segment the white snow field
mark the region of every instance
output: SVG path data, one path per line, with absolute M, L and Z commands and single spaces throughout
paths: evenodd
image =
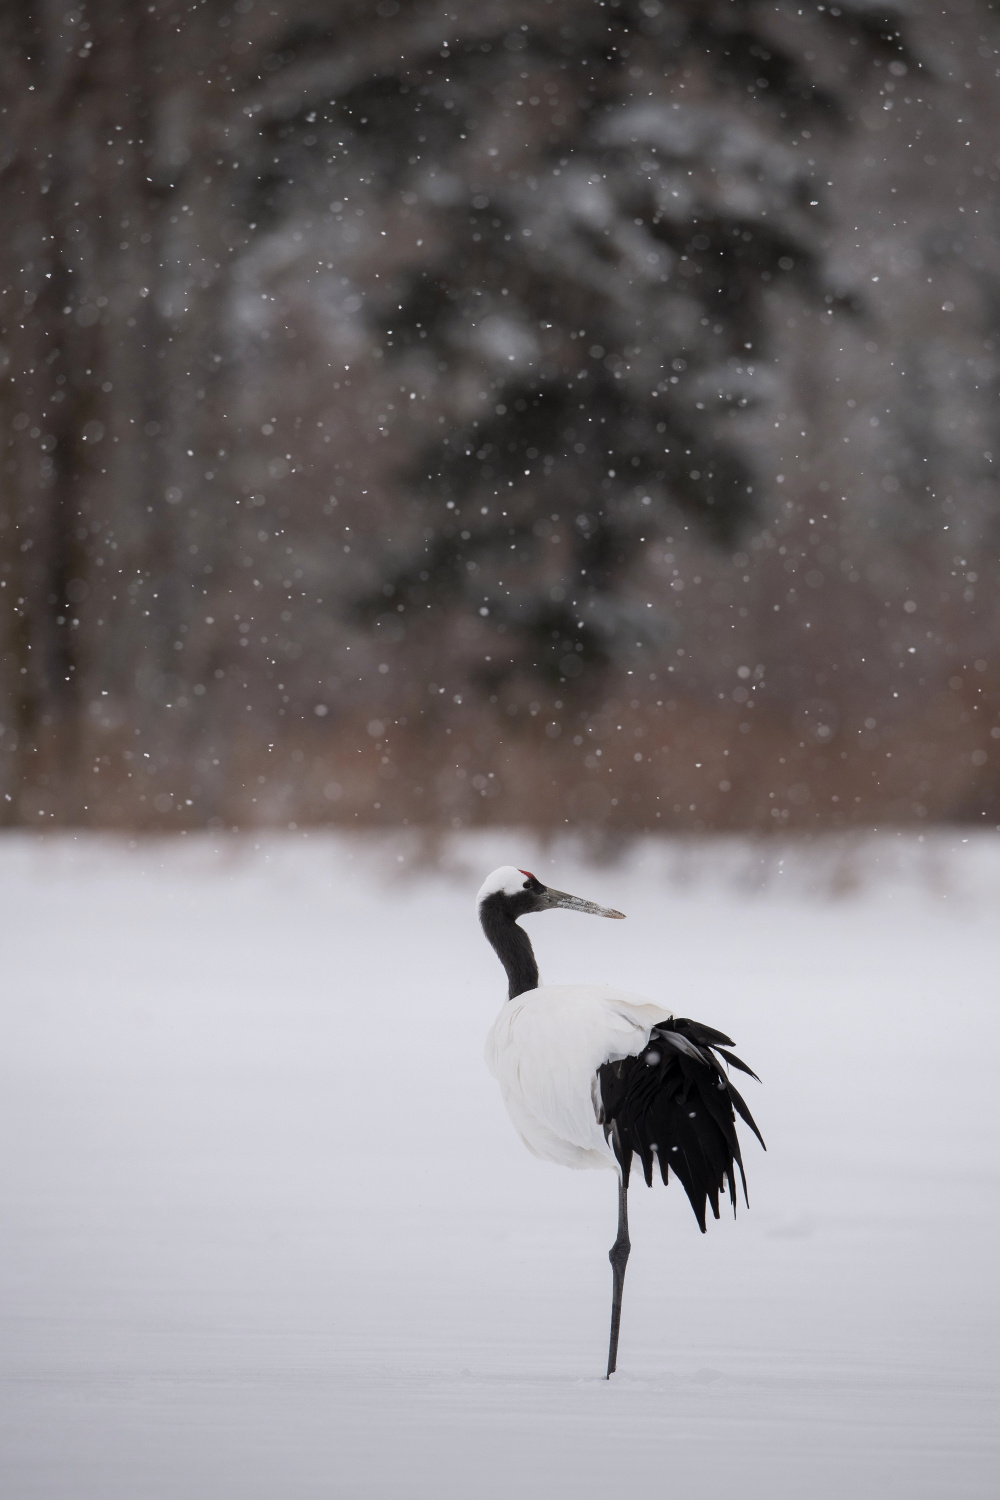
M 707 1500 L 993 1500 L 1000 1485 L 998 1109 L 1000 839 L 945 834 L 812 845 L 740 842 L 637 844 L 616 863 L 588 864 L 578 846 L 540 847 L 519 834 L 458 838 L 422 864 L 413 845 L 330 836 L 148 841 L 7 835 L 0 844 L 4 928 L 0 1118 L 0 1495 L 12 1500 L 547 1500 L 698 1495 Z M 618 1376 L 604 1382 L 616 1192 L 612 1173 L 573 1173 L 531 1158 L 513 1132 L 482 1059 L 482 1042 L 505 993 L 503 971 L 477 929 L 473 896 L 488 869 L 510 861 L 562 888 L 627 912 L 623 924 L 558 911 L 527 918 L 545 980 L 612 980 L 729 1032 L 764 1084 L 745 1083 L 769 1153 L 742 1130 L 752 1206 L 700 1233 L 679 1184 L 648 1190 L 636 1174 Z

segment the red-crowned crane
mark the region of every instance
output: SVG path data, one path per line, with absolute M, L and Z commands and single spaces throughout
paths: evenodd
M 607 1377 L 616 1370 L 624 1278 L 629 1252 L 627 1197 L 632 1155 L 639 1154 L 647 1184 L 652 1186 L 654 1161 L 665 1185 L 671 1170 L 684 1187 L 702 1232 L 706 1230 L 706 1203 L 719 1219 L 719 1195 L 727 1186 L 734 1213 L 737 1206 L 734 1169 L 738 1167 L 746 1201 L 746 1183 L 734 1119 L 737 1112 L 764 1145 L 751 1113 L 718 1058 L 756 1079 L 756 1074 L 728 1049 L 734 1044 L 725 1034 L 688 1019 L 675 1018 L 665 1007 L 608 985 L 539 985 L 539 973 L 531 943 L 517 918 L 556 907 L 616 919 L 624 914 L 544 886 L 531 872 L 504 866 L 488 876 L 477 897 L 480 922 L 509 977 L 508 999 L 488 1035 L 485 1060 L 498 1081 L 509 1116 L 527 1148 L 538 1157 L 575 1168 L 610 1168 L 618 1172 L 618 1234 L 609 1254 L 613 1272 L 613 1296 Z

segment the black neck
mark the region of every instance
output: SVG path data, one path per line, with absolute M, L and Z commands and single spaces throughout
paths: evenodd
M 507 974 L 509 983 L 508 998 L 512 999 L 524 992 L 538 987 L 539 973 L 531 943 L 527 935 L 504 905 L 503 895 L 486 897 L 480 907 L 480 919 L 485 935 L 497 954 Z

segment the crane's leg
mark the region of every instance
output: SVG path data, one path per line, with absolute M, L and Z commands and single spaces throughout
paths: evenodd
M 623 1174 L 619 1181 L 619 1205 L 617 1238 L 609 1253 L 613 1274 L 613 1296 L 607 1378 L 616 1370 L 624 1279 L 631 1246 L 628 1231 L 627 1200 L 627 1184 Z

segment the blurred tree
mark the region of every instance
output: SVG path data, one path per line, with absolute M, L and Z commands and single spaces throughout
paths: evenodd
M 0 247 L 0 413 L 3 435 L 7 671 L 2 683 L 8 818 L 83 817 L 95 803 L 119 817 L 174 805 L 174 795 L 148 784 L 147 772 L 191 745 L 191 726 L 175 708 L 189 705 L 179 662 L 212 572 L 211 541 L 226 525 L 210 501 L 193 508 L 192 480 L 200 496 L 225 433 L 212 397 L 222 333 L 212 302 L 226 250 L 225 198 L 213 192 L 220 92 L 193 63 L 216 48 L 218 14 L 195 13 L 182 30 L 153 6 L 123 7 L 109 0 L 64 9 L 17 0 L 0 11 L 0 93 L 6 118 L 0 186 L 10 228 Z
M 494 643 L 476 674 L 494 688 L 512 674 L 578 684 L 588 665 L 620 662 L 670 636 L 669 614 L 649 613 L 631 575 L 643 545 L 696 521 L 715 541 L 730 544 L 754 514 L 756 429 L 739 418 L 771 394 L 773 283 L 787 280 L 822 310 L 837 301 L 823 267 L 820 173 L 796 147 L 804 127 L 844 127 L 850 89 L 875 55 L 905 56 L 898 19 L 865 6 L 820 7 L 808 28 L 791 24 L 800 7 L 622 0 L 608 5 L 561 2 L 466 8 L 438 31 L 420 5 L 381 6 L 399 45 L 329 103 L 313 36 L 290 36 L 282 55 L 312 58 L 314 84 L 293 122 L 282 118 L 272 180 L 301 185 L 303 136 L 316 143 L 330 191 L 381 221 L 376 204 L 411 204 L 424 232 L 390 271 L 366 280 L 366 320 L 392 377 L 434 389 L 433 419 L 413 435 L 404 478 L 411 496 L 406 540 L 387 556 L 375 593 L 359 601 L 367 621 L 383 609 L 385 584 L 408 612 L 454 608 L 489 620 Z

